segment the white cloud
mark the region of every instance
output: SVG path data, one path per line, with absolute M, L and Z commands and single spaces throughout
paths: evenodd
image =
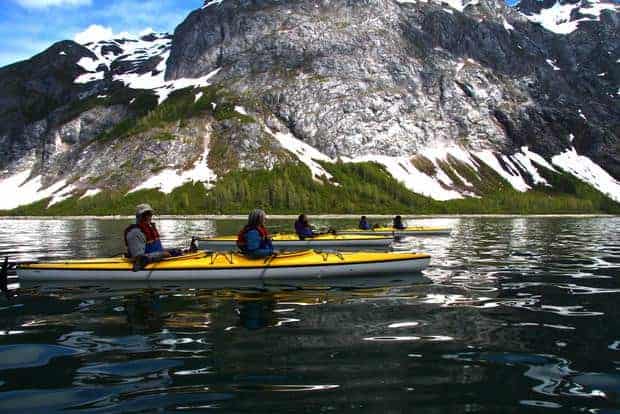
M 90 26 L 85 30 L 74 35 L 74 39 L 77 43 L 84 44 L 92 42 L 97 42 L 103 40 L 135 38 L 154 32 L 150 28 L 143 30 L 138 34 L 134 34 L 126 32 L 115 33 L 111 28 L 95 24 Z
M 17 3 L 23 7 L 26 8 L 42 9 L 55 6 L 78 6 L 91 5 L 93 0 L 16 0 Z
M 139 36 L 142 37 L 156 32 L 155 31 L 153 28 L 149 27 L 139 32 Z

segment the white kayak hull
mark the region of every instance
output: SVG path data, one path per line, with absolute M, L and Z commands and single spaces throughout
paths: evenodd
M 262 266 L 253 268 L 223 269 L 164 269 L 145 270 L 134 272 L 130 270 L 95 270 L 73 269 L 18 269 L 18 276 L 20 281 L 173 281 L 222 280 L 230 281 L 239 280 L 292 280 L 308 278 L 368 277 L 381 275 L 390 276 L 400 274 L 409 274 L 421 271 L 429 265 L 430 257 L 422 258 L 365 263 L 350 263 L 304 266 L 276 267 Z
M 298 288 L 333 287 L 346 287 L 367 288 L 408 286 L 416 284 L 429 284 L 433 281 L 420 272 L 412 272 L 393 275 L 350 276 L 311 278 L 302 279 L 294 278 L 270 279 L 266 280 L 258 279 L 229 279 L 177 280 L 173 281 L 161 280 L 124 280 L 120 281 L 100 280 L 96 281 L 90 280 L 47 280 L 43 281 L 31 280 L 19 280 L 19 288 L 79 288 L 104 287 L 105 291 L 100 292 L 102 296 L 109 296 L 109 290 L 141 289 L 154 288 L 172 289 L 176 288 L 211 289 L 240 288 L 271 290 L 278 291 L 282 288 L 294 287 Z M 92 291 L 88 290 L 89 298 L 97 294 Z

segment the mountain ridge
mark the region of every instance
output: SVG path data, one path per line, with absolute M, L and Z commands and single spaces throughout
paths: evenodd
M 552 33 L 502 3 L 491 1 L 429 3 L 377 0 L 352 3 L 347 1 L 315 2 L 225 0 L 193 11 L 172 35 L 154 34 L 133 40 L 112 40 L 84 46 L 60 42 L 41 55 L 62 57 L 52 64 L 66 65 L 71 84 L 60 83 L 64 95 L 50 92 L 58 104 L 68 100 L 71 105 L 51 105 L 44 119 L 10 119 L 10 93 L 0 90 L 0 115 L 11 128 L 0 129 L 0 144 L 9 156 L 2 161 L 4 189 L 17 189 L 25 171 L 44 188 L 56 184 L 50 203 L 107 190 L 125 192 L 152 186 L 161 188 L 194 180 L 207 183 L 207 190 L 236 169 L 269 169 L 281 162 L 298 162 L 308 166 L 315 180 L 336 184 L 319 162 L 361 162 L 374 159 L 411 191 L 443 200 L 481 195 L 464 176 L 463 167 L 479 172 L 483 163 L 520 192 L 544 184 L 537 168 L 567 171 L 620 201 L 618 140 L 620 112 L 609 85 L 618 85 L 618 17 L 609 10 L 601 12 L 601 21 L 580 23 L 585 27 L 567 35 Z M 582 42 L 584 50 L 594 43 L 594 52 L 573 49 L 573 42 Z M 604 166 L 610 174 L 596 168 L 596 162 Z M 155 148 L 155 158 L 143 155 Z

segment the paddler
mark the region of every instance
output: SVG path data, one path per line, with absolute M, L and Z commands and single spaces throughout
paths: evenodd
M 402 219 L 403 218 L 399 215 L 398 215 L 394 217 L 393 222 L 393 228 L 399 230 L 403 230 L 407 227 L 403 224 Z
M 314 237 L 318 235 L 312 228 L 312 227 L 309 223 L 307 216 L 305 214 L 301 214 L 295 222 L 294 225 L 295 231 L 301 241 L 302 240 Z
M 127 249 L 127 254 L 129 258 L 135 259 L 135 263 L 134 270 L 139 270 L 147 264 L 156 261 L 173 256 L 178 256 L 183 253 L 177 249 L 164 249 L 156 225 L 152 221 L 154 210 L 149 204 L 139 204 L 136 209 L 136 223 L 129 226 L 125 229 L 124 236 Z
M 370 224 L 368 222 L 366 216 L 361 216 L 358 226 L 359 229 L 364 230 L 369 230 L 372 228 Z
M 265 227 L 266 215 L 264 211 L 257 208 L 249 214 L 247 224 L 238 235 L 237 240 L 237 246 L 241 251 L 244 254 L 252 258 L 261 258 L 271 256 L 273 253 L 273 247 L 271 237 Z

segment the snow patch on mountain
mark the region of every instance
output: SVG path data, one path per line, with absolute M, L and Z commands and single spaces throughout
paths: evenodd
M 525 180 L 512 165 L 509 158 L 505 156 L 502 156 L 503 161 L 508 165 L 512 167 L 509 171 L 503 168 L 499 160 L 496 156 L 495 153 L 489 150 L 487 150 L 476 153 L 476 156 L 484 162 L 503 178 L 510 183 L 512 187 L 518 191 L 524 192 L 531 188 L 525 181 Z
M 87 197 L 92 197 L 102 192 L 102 190 L 100 189 L 88 189 L 80 198 L 80 199 L 89 198 Z
M 375 162 L 384 166 L 389 174 L 411 191 L 437 200 L 444 201 L 454 199 L 459 199 L 464 197 L 458 191 L 447 188 L 446 183 L 442 183 L 440 179 L 436 177 L 432 177 L 418 170 L 412 163 L 410 158 L 406 157 L 394 157 L 374 155 L 345 160 L 349 162 Z
M 293 136 L 290 132 L 286 133 L 278 132 L 275 133 L 267 127 L 265 127 L 266 132 L 276 139 L 282 147 L 292 153 L 304 164 L 309 168 L 315 180 L 325 177 L 329 180 L 334 177 L 324 169 L 317 161 L 334 162 L 331 158 L 309 145 Z
M 71 198 L 74 194 L 73 194 L 76 189 L 76 187 L 72 185 L 68 185 L 66 186 L 60 190 L 54 193 L 52 198 L 48 204 L 48 208 L 55 204 L 57 204 L 67 199 Z
M 522 153 L 517 153 L 513 155 L 513 159 L 532 177 L 534 184 L 550 185 L 547 182 L 540 174 L 534 163 L 539 163 L 539 165 L 544 167 L 549 164 L 539 155 L 529 151 L 527 147 L 522 147 Z M 542 163 L 538 162 L 542 160 Z
M 183 171 L 172 168 L 168 168 L 163 170 L 146 180 L 145 182 L 129 191 L 128 194 L 145 189 L 157 189 L 165 194 L 169 194 L 176 188 L 190 182 L 202 182 L 207 189 L 212 188 L 213 184 L 216 180 L 218 176 L 208 166 L 208 161 L 209 151 L 208 140 L 205 140 L 205 150 L 199 160 L 197 160 L 192 169 Z
M 163 103 L 173 91 L 191 86 L 202 87 L 210 85 L 208 80 L 219 72 L 219 68 L 200 78 L 186 78 L 169 81 L 164 80 L 172 41 L 170 36 L 165 33 L 153 33 L 139 38 L 130 38 L 107 40 L 102 40 L 85 44 L 88 49 L 92 51 L 96 58 L 85 57 L 76 63 L 87 72 L 75 78 L 74 83 L 81 84 L 103 79 L 111 70 L 114 63 L 129 63 L 134 67 L 120 74 L 112 75 L 113 80 L 122 82 L 127 86 L 133 89 L 151 90 L 158 95 L 159 103 Z M 154 70 L 145 69 L 145 64 L 155 58 L 159 58 L 159 62 Z
M 186 78 L 169 81 L 164 80 L 172 41 L 169 35 L 165 33 L 151 33 L 150 35 L 135 39 L 126 39 L 104 40 L 84 45 L 96 55 L 95 59 L 86 57 L 81 59 L 78 63 L 87 72 L 77 77 L 74 82 L 80 84 L 102 79 L 111 70 L 113 63 L 128 62 L 133 64 L 134 68 L 112 76 L 113 80 L 121 82 L 131 89 L 151 90 L 158 95 L 158 102 L 163 103 L 173 91 L 189 87 L 203 87 L 211 84 L 207 81 L 219 72 L 219 68 L 200 78 Z M 159 62 L 153 71 L 143 69 L 144 64 L 154 58 L 159 58 Z
M 213 0 L 205 3 L 202 7 L 202 9 L 204 9 L 210 6 L 216 5 L 220 5 L 224 0 Z
M 539 13 L 530 14 L 524 13 L 524 16 L 532 22 L 539 24 L 546 29 L 552 32 L 565 35 L 573 32 L 578 29 L 579 23 L 587 21 L 599 21 L 601 13 L 606 10 L 619 11 L 620 7 L 612 2 L 601 1 L 597 0 L 582 0 L 576 3 L 563 3 L 559 0 L 551 7 L 541 9 Z M 573 18 L 576 16 L 585 16 L 578 18 Z
M 567 172 L 588 183 L 617 202 L 620 202 L 620 183 L 612 177 L 602 168 L 587 157 L 578 154 L 573 147 L 563 153 L 553 157 L 552 163 Z
M 514 26 L 509 23 L 508 22 L 504 16 L 502 19 L 503 27 L 508 31 L 513 31 L 515 30 Z
M 0 193 L 7 195 L 10 194 L 10 197 L 4 197 L 0 198 L 0 210 L 8 210 L 16 208 L 20 206 L 26 205 L 51 197 L 56 193 L 66 187 L 66 180 L 61 180 L 52 185 L 47 187 L 43 187 L 42 180 L 42 176 L 31 177 L 32 170 L 29 169 L 0 180 Z
M 444 169 L 456 161 L 468 167 L 480 177 L 482 164 L 486 165 L 507 181 L 517 191 L 524 192 L 532 188 L 527 182 L 550 186 L 540 173 L 540 167 L 555 172 L 562 170 L 588 183 L 614 200 L 620 202 L 620 183 L 587 157 L 580 155 L 573 149 L 553 157 L 550 164 L 541 156 L 524 147 L 514 155 L 506 155 L 487 150 L 471 152 L 457 146 L 446 146 L 427 149 L 410 157 L 405 156 L 395 157 L 379 155 L 368 155 L 353 158 L 343 157 L 339 161 L 350 163 L 373 162 L 383 166 L 389 174 L 411 191 L 440 201 L 476 197 L 472 183 L 460 175 L 456 169 L 451 169 L 466 187 L 472 187 L 472 192 L 456 185 Z M 80 190 L 63 179 L 44 189 L 41 176 L 30 178 L 33 170 L 29 169 L 0 180 L 0 192 L 14 195 L 0 200 L 0 210 L 7 210 L 30 204 L 51 197 L 48 207 L 74 196 Z M 208 166 L 209 139 L 205 137 L 205 151 L 190 170 L 181 171 L 175 168 L 164 169 L 127 193 L 147 189 L 156 189 L 167 194 L 189 182 L 203 182 L 206 188 L 212 188 L 218 177 Z M 332 176 L 317 161 L 337 162 L 289 133 L 275 132 L 265 128 L 268 133 L 310 169 L 315 179 L 332 180 Z M 417 169 L 414 161 L 416 155 L 434 163 L 433 174 Z M 82 195 L 80 199 L 100 194 L 101 189 L 91 188 Z
M 165 71 L 165 60 L 167 60 L 172 41 L 169 35 L 165 33 L 151 33 L 150 35 L 137 38 L 129 38 L 101 40 L 84 44 L 97 58 L 85 57 L 76 63 L 88 72 L 75 79 L 74 83 L 87 83 L 93 80 L 103 79 L 105 75 L 111 68 L 114 62 L 131 62 L 135 63 L 135 68 L 127 73 L 132 74 L 139 72 L 140 64 L 153 58 L 159 56 L 164 62 L 163 68 Z M 160 72 L 160 66 L 153 72 Z

